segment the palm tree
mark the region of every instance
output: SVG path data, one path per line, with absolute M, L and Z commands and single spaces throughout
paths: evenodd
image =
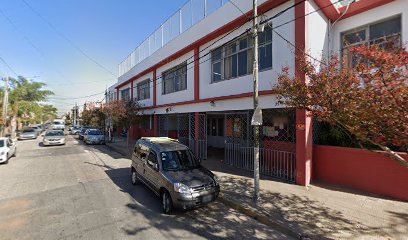
M 47 84 L 30 80 L 20 76 L 16 79 L 12 78 L 10 80 L 10 92 L 9 96 L 10 112 L 12 125 L 12 136 L 15 137 L 15 129 L 13 126 L 17 126 L 17 122 L 19 122 L 22 120 L 32 120 L 36 115 L 41 114 L 41 107 L 39 104 L 39 102 L 47 100 L 47 97 L 54 94 L 52 91 L 43 89 L 43 87 Z

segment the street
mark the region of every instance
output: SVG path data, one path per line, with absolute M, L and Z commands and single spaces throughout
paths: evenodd
M 287 238 L 269 227 L 229 208 L 218 201 L 207 206 L 193 211 L 177 211 L 170 215 L 162 215 L 160 199 L 143 185 L 133 186 L 130 181 L 129 160 L 103 146 L 87 146 L 77 140 L 72 136 L 67 136 L 66 146 L 43 147 L 40 139 L 17 142 L 17 157 L 11 158 L 8 164 L 0 164 L 0 239 L 275 239 Z

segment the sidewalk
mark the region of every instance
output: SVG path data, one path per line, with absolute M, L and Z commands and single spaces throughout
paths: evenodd
M 115 151 L 128 158 L 131 158 L 132 153 L 135 142 L 134 140 L 129 140 L 129 144 L 127 144 L 127 139 L 122 137 L 113 137 L 113 141 L 111 142 L 107 142 L 106 145 L 109 148 L 114 151 Z
M 275 229 L 295 238 L 328 239 L 408 239 L 408 203 L 364 195 L 345 189 L 337 189 L 331 186 L 320 185 L 313 185 L 308 188 L 292 184 L 284 183 L 262 175 L 260 184 L 261 188 L 261 198 L 256 206 L 252 202 L 253 176 L 252 172 L 237 169 L 222 163 L 219 159 L 209 159 L 202 161 L 203 165 L 215 173 L 220 178 L 221 194 L 218 200 L 231 207 L 242 212 Z M 130 156 L 132 149 L 128 149 L 124 146 L 125 142 L 118 142 L 106 144 L 111 148 L 121 153 L 127 151 L 125 155 Z

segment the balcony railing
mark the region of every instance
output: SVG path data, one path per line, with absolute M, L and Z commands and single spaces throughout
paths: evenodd
M 148 37 L 130 54 L 119 65 L 119 76 L 121 76 L 145 59 L 161 48 L 173 39 L 193 26 L 202 20 L 229 1 L 230 0 L 190 0 L 173 15 L 169 18 L 155 31 Z

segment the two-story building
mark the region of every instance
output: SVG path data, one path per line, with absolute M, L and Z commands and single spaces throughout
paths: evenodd
M 253 109 L 253 40 L 251 32 L 252 0 L 243 0 L 231 2 L 226 0 L 190 0 L 157 29 L 120 64 L 118 82 L 109 88 L 106 101 L 121 99 L 138 101 L 143 108 L 143 121 L 138 126 L 134 126 L 131 135 L 135 138 L 146 136 L 166 136 L 177 138 L 192 149 L 202 159 L 218 157 L 228 164 L 249 170 L 253 168 L 253 146 L 254 142 L 251 120 Z M 260 20 L 266 22 L 259 37 L 259 104 L 263 111 L 263 124 L 261 128 L 261 154 L 260 167 L 261 173 L 305 185 L 310 182 L 312 171 L 312 121 L 303 110 L 289 110 L 277 105 L 273 89 L 282 67 L 288 66 L 292 73 L 304 81 L 308 80 L 298 69 L 296 55 L 306 51 L 317 60 L 322 60 L 330 54 L 340 54 L 349 65 L 353 65 L 353 57 L 348 51 L 349 47 L 361 44 L 380 44 L 386 41 L 393 41 L 402 44 L 408 40 L 408 0 L 361 0 L 357 1 L 313 0 L 258 0 Z

